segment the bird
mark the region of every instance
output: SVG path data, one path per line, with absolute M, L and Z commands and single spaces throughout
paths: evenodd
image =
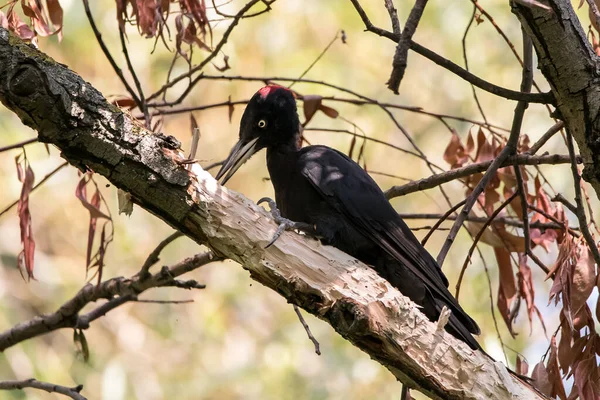
M 445 330 L 474 349 L 482 350 L 474 335 L 481 333 L 477 323 L 467 314 L 448 290 L 448 280 L 435 260 L 421 244 L 387 199 L 381 189 L 366 171 L 346 155 L 332 148 L 321 145 L 301 146 L 301 127 L 294 93 L 290 89 L 277 85 L 268 85 L 257 91 L 249 101 L 240 121 L 239 139 L 215 177 L 224 185 L 246 161 L 259 151 L 266 148 L 266 161 L 275 196 L 275 202 L 265 197 L 261 201 L 268 201 L 275 219 L 283 222 L 281 227 L 298 229 L 321 240 L 322 244 L 334 246 L 370 266 L 383 278 L 418 305 L 429 321 L 437 321 L 444 307 L 451 311 Z

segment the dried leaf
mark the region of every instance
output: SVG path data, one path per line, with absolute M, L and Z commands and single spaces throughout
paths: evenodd
M 313 117 L 321 105 L 322 100 L 322 96 L 316 95 L 304 95 L 303 98 L 305 122 L 304 121 L 303 126 L 306 126 Z
M 518 355 L 516 357 L 515 373 L 525 376 L 528 374 L 528 363 Z
M 4 13 L 0 10 L 0 27 L 4 28 L 5 29 L 9 29 L 9 24 L 8 19 Z
M 552 383 L 552 389 L 551 396 L 553 397 L 557 396 L 562 400 L 566 400 L 567 398 L 561 375 L 559 370 L 557 353 L 556 338 L 552 336 L 550 350 L 550 355 L 548 361 L 547 368 L 546 366 L 549 381 Z
M 130 110 L 136 107 L 137 105 L 135 101 L 135 100 L 130 97 L 121 97 L 115 99 L 111 101 L 111 104 L 115 105 L 121 108 L 129 109 Z
M 76 349 L 76 354 L 82 357 L 85 362 L 89 362 L 89 346 L 83 330 L 79 329 L 74 329 L 73 339 Z
M 571 305 L 573 310 L 576 311 L 582 307 L 591 294 L 596 283 L 595 263 L 591 251 L 585 242 L 581 241 L 578 245 L 576 251 L 576 261 L 574 268 L 572 282 L 572 286 L 570 291 L 571 295 Z
M 451 138 L 449 143 L 444 151 L 443 158 L 453 169 L 461 167 L 464 163 L 468 161 L 468 157 L 458 135 L 454 129 L 452 129 Z
M 233 122 L 232 121 L 232 117 L 234 112 L 234 106 L 231 102 L 231 96 L 229 96 L 228 101 L 229 102 L 228 107 L 228 115 L 229 123 Z
M 536 308 L 534 301 L 535 299 L 535 293 L 531 269 L 527 264 L 527 256 L 523 253 L 519 253 L 519 272 L 517 273 L 517 277 L 519 290 L 519 294 L 525 301 L 527 309 L 530 326 L 530 336 L 532 332 L 532 326 L 533 314 Z
M 47 0 L 48 13 L 50 20 L 54 26 L 56 33 L 60 42 L 62 40 L 63 16 L 63 10 L 60 5 L 58 0 Z
M 25 155 L 20 162 L 21 154 L 15 158 L 17 170 L 17 174 L 19 181 L 23 183 L 17 206 L 17 211 L 19 219 L 20 234 L 21 242 L 23 249 L 17 257 L 17 263 L 21 274 L 23 270 L 27 272 L 28 279 L 34 278 L 33 272 L 34 264 L 35 242 L 33 238 L 32 225 L 32 221 L 29 204 L 29 196 L 33 188 L 35 177 L 34 173 L 30 166 L 29 162 Z
M 76 196 L 80 201 L 85 208 L 90 212 L 91 217 L 95 218 L 99 218 L 110 219 L 110 217 L 104 213 L 99 209 L 99 203 L 96 205 L 92 204 L 87 200 L 86 189 L 85 189 L 87 184 L 91 178 L 91 175 L 84 175 L 78 184 L 76 188 Z M 98 194 L 98 191 L 95 192 Z
M 494 251 L 498 264 L 499 271 L 500 287 L 504 294 L 506 299 L 510 301 L 516 294 L 516 288 L 515 277 L 512 266 L 509 252 L 507 249 L 500 247 L 495 247 Z
M 27 41 L 33 41 L 36 35 L 34 31 L 24 22 L 23 22 L 13 9 L 12 11 L 8 13 L 8 18 L 9 29 L 16 34 L 20 38 Z
M 323 112 L 324 114 L 333 119 L 337 118 L 339 116 L 339 112 L 336 110 L 328 106 L 326 106 L 323 104 L 322 103 L 319 107 L 319 110 Z
M 533 385 L 542 393 L 548 396 L 551 396 L 552 390 L 552 384 L 549 379 L 548 372 L 543 362 L 544 361 L 540 361 L 534 368 L 532 373 Z

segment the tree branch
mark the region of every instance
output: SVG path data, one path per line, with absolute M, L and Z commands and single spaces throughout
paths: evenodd
M 419 191 L 427 190 L 448 182 L 466 177 L 478 173 L 486 171 L 492 165 L 493 160 L 480 162 L 437 174 L 399 186 L 393 186 L 385 192 L 386 197 L 389 199 Z M 526 154 L 520 154 L 509 157 L 498 166 L 503 167 L 514 165 L 568 164 L 572 161 L 568 155 L 547 155 L 537 156 Z M 580 157 L 576 157 L 576 162 L 581 163 L 582 161 Z
M 58 393 L 76 400 L 86 400 L 86 397 L 80 394 L 80 392 L 83 388 L 83 384 L 72 388 L 51 383 L 39 381 L 35 379 L 28 379 L 25 380 L 0 381 L 0 390 L 21 390 L 27 388 L 33 388 L 43 390 L 49 393 Z
M 38 131 L 40 140 L 56 145 L 70 163 L 102 174 L 114 185 L 130 193 L 133 201 L 196 241 L 208 245 L 218 256 L 232 258 L 249 271 L 252 278 L 276 291 L 288 300 L 329 323 L 341 335 L 390 370 L 398 379 L 434 398 L 455 399 L 542 399 L 533 388 L 509 374 L 503 365 L 494 362 L 485 354 L 472 350 L 450 335 L 438 331 L 412 303 L 370 268 L 338 250 L 290 232 L 284 233 L 274 245 L 264 249 L 278 226 L 267 212 L 244 197 L 221 186 L 195 163 L 189 171 L 179 163 L 186 158 L 175 138 L 156 135 L 133 123 L 127 115 L 108 103 L 96 89 L 68 69 L 28 46 L 0 27 L 0 100 L 27 124 Z M 35 318 L 30 326 L 26 324 L 0 335 L 6 346 L 15 343 L 15 331 L 21 341 L 47 329 L 48 322 L 64 326 L 73 326 L 77 314 L 88 300 L 136 293 L 171 279 L 162 270 L 147 280 L 117 278 L 103 283 L 97 288 L 90 284 L 54 314 Z M 168 269 L 169 275 L 176 276 L 194 268 L 186 263 Z
M 523 93 L 498 86 L 484 80 L 464 69 L 458 65 L 423 46 L 411 40 L 410 45 L 410 49 L 439 65 L 472 84 L 488 92 L 507 99 L 531 103 L 554 104 L 555 101 L 553 93 Z M 366 27 L 366 30 L 387 38 L 395 42 L 400 41 L 400 36 L 393 33 L 377 27 L 372 24 L 358 0 L 350 0 L 354 6 Z

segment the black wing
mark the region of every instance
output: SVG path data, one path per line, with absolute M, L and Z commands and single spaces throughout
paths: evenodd
M 447 289 L 448 281 L 436 262 L 420 243 L 408 227 L 395 211 L 379 187 L 361 167 L 345 155 L 333 149 L 323 146 L 312 146 L 301 149 L 300 161 L 302 173 L 328 204 L 342 214 L 363 235 L 373 240 L 391 256 L 405 266 L 424 283 L 435 299 L 439 299 L 451 309 L 452 313 L 463 325 L 452 327 L 464 334 L 464 327 L 471 333 L 479 334 L 480 330 L 475 321 L 470 318 Z M 471 337 L 466 339 L 475 340 Z

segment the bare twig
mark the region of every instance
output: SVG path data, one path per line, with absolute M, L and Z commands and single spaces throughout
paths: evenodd
M 36 137 L 31 139 L 30 139 L 17 143 L 11 145 L 3 146 L 5 147 L 0 147 L 0 153 L 11 150 L 24 147 L 25 146 L 29 144 L 38 142 L 38 138 Z
M 101 34 L 96 25 L 91 12 L 89 5 L 89 0 L 83 0 L 83 3 L 86 15 L 90 23 L 90 25 L 99 44 L 105 56 L 111 65 L 113 69 L 125 87 L 127 91 L 138 106 L 141 103 L 139 98 L 133 89 L 129 84 L 125 78 L 122 71 L 115 61 L 103 40 Z
M 437 258 L 438 265 L 442 266 L 445 259 L 463 222 L 467 217 L 480 194 L 484 191 L 489 182 L 496 173 L 498 169 L 510 156 L 515 155 L 520 134 L 524 113 L 528 106 L 528 102 L 523 100 L 519 100 L 516 107 L 510 134 L 506 145 L 494 160 L 480 181 L 469 196 L 464 206 L 451 229 Z M 533 79 L 532 62 L 533 64 L 532 51 L 532 42 L 528 35 L 522 29 L 523 41 L 524 63 L 522 73 L 521 92 L 526 93 L 530 92 Z M 574 163 L 575 161 L 574 156 L 570 155 Z
M 315 352 L 317 355 L 321 355 L 320 346 L 319 342 L 316 339 L 312 334 L 310 328 L 304 319 L 298 306 L 294 304 L 293 303 L 293 307 L 296 314 L 298 318 L 305 330 L 309 338 L 313 344 L 315 349 Z
M 424 246 L 432 235 L 447 218 L 459 208 L 465 204 L 466 200 L 466 199 L 458 203 L 452 207 L 445 213 L 438 220 L 433 226 L 424 238 L 422 239 L 421 244 Z
M 408 52 L 413 34 L 414 34 L 421 18 L 428 0 L 416 0 L 407 20 L 401 36 L 398 42 L 392 64 L 393 68 L 388 83 L 388 88 L 397 95 L 398 93 L 399 85 L 404 75 L 407 65 Z
M 390 17 L 392 28 L 393 33 L 399 35 L 401 34 L 401 29 L 397 12 L 397 9 L 395 8 L 392 0 L 384 0 L 384 3 Z
M 583 203 L 583 200 L 581 192 L 581 179 L 575 159 L 576 156 L 574 148 L 573 139 L 571 133 L 567 129 L 567 145 L 570 157 L 571 157 L 571 170 L 574 180 L 574 184 L 576 208 L 575 213 L 579 222 L 579 227 L 586 242 L 593 256 L 596 265 L 600 265 L 600 252 L 587 223 L 587 220 Z
M 339 32 L 337 32 L 334 36 L 333 38 L 324 49 L 317 57 L 302 73 L 299 77 L 298 80 L 293 81 L 288 87 L 288 88 L 292 88 L 295 84 L 296 83 L 303 78 L 326 53 L 333 44 L 337 41 L 339 36 Z
M 144 121 L 146 129 L 150 129 L 151 119 L 148 111 L 148 107 L 145 98 L 142 87 L 132 63 L 130 58 L 125 39 L 124 27 L 119 24 L 119 36 L 122 49 L 126 62 L 129 71 L 132 76 L 137 89 L 138 96 L 136 102 L 137 106 L 144 115 Z
M 0 390 L 22 390 L 26 388 L 31 388 L 43 390 L 49 393 L 56 393 L 61 394 L 75 400 L 85 400 L 87 398 L 80 394 L 81 390 L 83 389 L 83 385 L 79 385 L 71 388 L 52 383 L 44 382 L 34 379 L 28 379 L 26 380 L 22 380 L 0 381 Z
M 421 45 L 411 40 L 410 45 L 410 49 L 448 70 L 470 83 L 486 91 L 509 100 L 526 101 L 529 103 L 555 104 L 555 100 L 554 96 L 551 92 L 543 93 L 523 93 L 500 87 L 484 80 L 467 71 L 456 64 Z M 377 27 L 372 24 L 358 0 L 350 0 L 354 6 L 366 27 L 366 30 L 387 38 L 395 42 L 399 42 L 400 36 L 386 30 Z
M 251 0 L 243 6 L 233 18 L 230 24 L 225 31 L 221 39 L 212 52 L 205 59 L 185 73 L 179 75 L 168 82 L 157 91 L 148 97 L 147 101 L 149 101 L 159 96 L 164 92 L 182 80 L 192 76 L 195 73 L 202 70 L 221 50 L 228 40 L 233 30 L 246 13 L 248 11 L 256 4 L 263 0 Z
M 438 220 L 445 216 L 445 214 L 435 213 L 397 213 L 401 218 L 410 220 L 415 219 L 421 219 L 428 220 L 433 219 Z M 564 230 L 566 229 L 564 224 L 559 222 L 542 222 L 536 221 L 534 222 L 530 222 L 530 228 L 545 230 L 546 229 L 559 229 Z M 523 224 L 522 220 L 511 217 L 497 217 L 491 222 L 494 224 L 502 224 L 509 226 L 520 228 L 523 228 Z M 482 217 L 469 215 L 465 221 L 480 223 L 485 223 L 490 217 Z M 572 228 L 568 228 L 568 232 L 574 236 L 579 238 L 579 234 Z M 456 221 L 457 217 L 456 215 L 446 216 L 446 220 Z
M 537 142 L 532 145 L 527 153 L 532 155 L 537 153 L 541 147 L 543 147 L 546 142 L 564 127 L 564 121 L 559 121 L 552 126 L 552 127 L 547 130 Z
M 223 257 L 216 256 L 211 250 L 183 260 L 170 267 L 164 267 L 158 272 L 144 279 L 138 276 L 134 276 L 128 279 L 122 277 L 114 278 L 104 281 L 97 285 L 88 284 L 81 288 L 77 294 L 52 313 L 37 316 L 28 321 L 20 323 L 9 329 L 0 333 L 0 353 L 20 342 L 63 328 L 79 328 L 84 329 L 89 326 L 90 322 L 104 315 L 109 311 L 136 298 L 141 293 L 151 288 L 169 286 L 178 286 L 174 284 L 176 277 L 214 261 L 220 261 Z M 110 300 L 87 314 L 79 316 L 80 311 L 88 304 L 101 299 Z
M 485 161 L 444 172 L 399 186 L 393 186 L 385 192 L 387 198 L 389 199 L 400 196 L 437 187 L 438 185 L 485 171 L 491 168 L 494 161 Z M 497 167 L 503 167 L 513 165 L 522 165 L 563 164 L 570 163 L 570 157 L 567 155 L 547 155 L 537 156 L 526 154 L 520 154 L 508 157 Z M 578 156 L 575 161 L 580 164 L 583 160 Z
M 147 276 L 150 268 L 158 262 L 160 254 L 165 247 L 178 238 L 182 237 L 183 235 L 181 232 L 177 231 L 172 234 L 159 243 L 159 244 L 149 255 L 143 265 L 138 275 L 143 278 Z
M 463 58 L 465 65 L 465 69 L 470 72 L 469 68 L 467 50 L 466 42 L 468 34 L 476 18 L 477 7 L 474 5 L 472 15 L 466 28 L 462 38 L 462 46 Z M 487 119 L 480 102 L 477 93 L 475 86 L 471 83 L 472 95 L 473 93 L 473 98 L 480 113 L 485 122 L 487 123 Z
M 457 281 L 456 285 L 456 289 L 455 298 L 458 299 L 459 298 L 460 290 L 464 274 L 471 260 L 472 255 L 480 239 L 494 220 L 498 215 L 511 201 L 515 199 L 519 192 L 515 192 L 507 199 L 488 217 L 486 221 L 483 225 L 474 239 L 473 243 L 470 248 L 464 262 Z

